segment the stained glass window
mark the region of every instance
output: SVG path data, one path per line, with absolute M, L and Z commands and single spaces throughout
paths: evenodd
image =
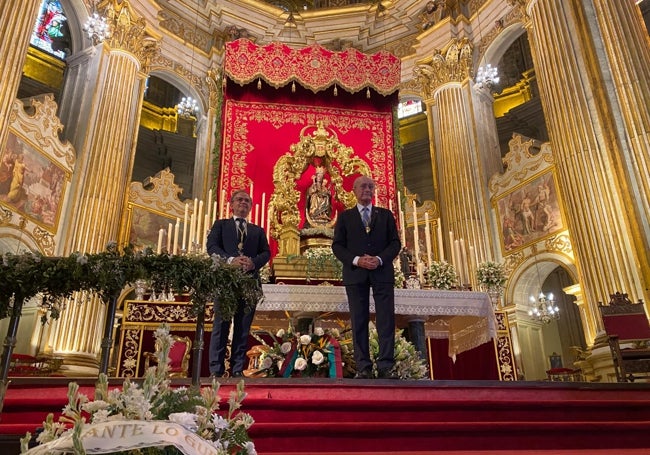
M 63 60 L 70 51 L 70 36 L 67 19 L 59 0 L 43 0 L 38 18 L 33 31 L 30 44 Z

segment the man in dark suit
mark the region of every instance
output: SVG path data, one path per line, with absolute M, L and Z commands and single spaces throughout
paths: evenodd
M 354 181 L 353 190 L 357 200 L 356 206 L 341 213 L 336 222 L 332 248 L 334 255 L 343 263 L 343 283 L 346 287 L 353 337 L 354 356 L 357 372 L 355 378 L 366 379 L 373 377 L 372 366 L 369 350 L 369 315 L 370 289 L 372 288 L 375 305 L 376 323 L 379 339 L 379 354 L 376 362 L 379 379 L 399 379 L 393 370 L 394 362 L 395 311 L 394 306 L 394 274 L 393 261 L 400 251 L 401 246 L 395 221 L 392 213 L 386 209 L 372 206 L 375 185 L 371 177 L 361 176 Z
M 213 224 L 207 239 L 207 251 L 209 255 L 216 254 L 226 259 L 228 263 L 238 266 L 259 280 L 259 270 L 270 260 L 270 250 L 266 235 L 262 228 L 251 223 L 246 222 L 246 218 L 251 211 L 252 199 L 245 190 L 237 190 L 232 195 L 230 202 L 233 215 L 231 218 L 218 220 Z M 240 301 L 233 319 L 233 330 L 230 363 L 233 377 L 241 377 L 246 366 L 246 356 L 249 332 L 256 310 L 246 306 L 245 301 Z M 214 319 L 209 350 L 209 365 L 211 376 L 220 377 L 225 373 L 224 363 L 231 321 L 224 320 L 220 317 L 218 302 L 214 301 Z

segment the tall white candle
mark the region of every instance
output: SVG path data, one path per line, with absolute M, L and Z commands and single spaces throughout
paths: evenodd
M 171 222 L 168 224 L 167 235 L 167 254 L 171 254 L 172 252 L 172 241 L 173 229 L 173 225 Z
M 204 204 L 203 200 L 199 200 L 199 206 L 197 215 L 195 219 L 196 223 L 196 227 L 194 232 L 195 236 L 195 241 L 197 245 L 201 245 L 201 237 L 203 232 L 204 210 Z
M 160 228 L 159 231 L 157 247 L 156 253 L 161 255 L 162 249 L 163 237 L 164 233 L 164 229 Z
M 460 260 L 462 267 L 464 281 L 463 284 L 469 284 L 470 282 L 469 276 L 467 256 L 466 252 L 465 243 L 462 237 L 459 241 L 461 259 Z
M 210 220 L 209 215 L 206 213 L 204 217 L 204 227 L 202 233 L 201 232 L 202 238 L 202 251 L 204 252 L 206 251 L 207 243 L 207 232 L 210 228 L 209 226 Z
M 440 262 L 445 260 L 444 253 L 444 249 L 442 233 L 441 219 L 439 217 L 437 220 L 437 228 L 436 226 L 438 245 L 439 254 L 439 258 Z
M 226 218 L 230 216 L 230 201 L 226 202 L 226 212 L 224 218 Z
M 224 189 L 221 190 L 219 206 L 220 214 L 220 218 L 226 218 L 227 216 L 227 212 L 225 209 L 225 204 L 224 206 L 225 200 L 225 196 L 226 194 Z
M 456 265 L 455 242 L 453 231 L 449 231 L 450 246 L 451 254 L 451 259 L 450 257 L 451 262 L 455 267 Z
M 185 203 L 184 217 L 183 222 L 183 227 L 182 246 L 182 250 L 186 250 L 186 240 L 188 236 L 188 226 L 189 208 L 189 204 Z
M 458 240 L 454 240 L 454 265 L 456 269 L 459 279 L 461 285 L 463 284 L 464 278 L 462 275 L 462 269 L 460 261 L 460 247 L 459 242 Z
M 211 219 L 212 211 L 211 213 L 213 194 L 212 189 L 210 189 L 209 192 L 208 198 L 206 202 L 205 210 L 209 220 Z M 204 228 L 207 228 L 207 224 L 206 222 Z
M 188 245 L 191 249 L 195 240 L 196 232 L 196 227 L 198 211 L 198 198 L 194 199 L 192 215 L 190 219 L 190 237 L 188 241 L 189 245 Z
M 179 254 L 178 253 L 178 243 L 179 239 L 180 223 L 180 218 L 176 218 L 176 222 L 174 232 L 173 248 L 172 253 L 175 255 Z
M 190 227 L 188 241 L 188 251 L 193 251 L 193 245 L 195 234 L 194 230 L 195 228 L 195 213 L 192 213 L 190 217 Z
M 402 209 L 401 200 L 401 193 L 398 189 L 397 195 L 398 213 L 398 222 L 400 230 L 402 247 L 406 247 L 405 229 L 404 214 Z
M 253 190 L 254 187 L 252 179 L 250 185 L 249 195 L 252 201 L 254 199 L 254 195 Z
M 266 213 L 265 200 L 266 195 L 263 191 L 262 196 L 260 210 L 260 225 L 263 229 L 265 225 L 265 211 Z
M 417 211 L 416 202 L 417 201 L 413 200 L 413 227 L 414 237 L 413 235 L 414 241 L 414 257 L 416 265 L 420 263 L 419 235 L 418 228 Z M 418 265 L 415 270 L 420 270 Z
M 377 188 L 375 188 L 374 193 L 374 202 L 375 206 L 379 207 L 380 206 L 379 203 L 378 192 Z
M 389 211 L 393 212 L 393 204 L 392 199 L 389 199 L 388 204 Z
M 476 274 L 475 251 L 473 246 L 469 244 L 469 263 L 470 283 L 472 283 L 472 288 L 473 290 L 477 290 Z
M 429 218 L 428 213 L 425 212 L 425 237 L 427 253 L 427 263 L 430 267 L 431 266 L 432 260 L 432 246 L 430 229 L 429 222 Z
M 218 219 L 217 204 L 217 203 L 215 200 L 213 207 L 213 212 L 212 210 L 213 217 L 212 222 L 211 224 Z

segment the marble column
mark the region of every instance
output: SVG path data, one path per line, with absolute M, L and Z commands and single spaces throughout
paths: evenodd
M 19 5 L 11 7 L 4 5 L 0 10 L 0 61 L 0 102 L 0 150 L 4 150 L 8 132 L 9 119 L 13 102 L 16 97 L 22 76 L 22 71 L 25 61 L 31 35 L 38 13 L 41 0 L 22 0 Z
M 650 94 L 648 37 L 638 12 L 632 2 L 544 0 L 528 0 L 525 4 L 531 48 L 542 102 L 553 150 L 559 185 L 563 198 L 587 312 L 589 333 L 603 329 L 597 306 L 598 302 L 608 302 L 610 294 L 616 291 L 628 292 L 632 300 L 649 299 L 648 242 L 650 234 L 648 227 L 650 184 L 648 142 L 650 122 L 647 112 Z
M 487 117 L 481 113 L 486 111 L 485 95 L 476 93 L 470 80 L 472 69 L 472 48 L 467 40 L 455 41 L 443 52 L 435 54 L 430 61 L 421 63 L 413 70 L 429 113 L 430 131 L 433 135 L 432 156 L 437 172 L 442 223 L 445 229 L 443 237 L 447 248 L 447 257 L 451 257 L 450 252 L 454 246 L 449 244 L 450 240 L 448 233 L 452 231 L 455 239 L 463 239 L 466 255 L 462 261 L 469 265 L 469 245 L 474 247 L 476 261 L 481 262 L 493 258 L 495 250 L 491 244 L 492 238 L 488 214 L 489 202 L 486 191 L 489 172 L 495 172 L 494 162 L 500 163 L 500 153 L 498 147 L 490 147 L 485 145 L 498 143 L 493 119 L 491 129 L 478 124 L 477 119 Z
M 63 254 L 74 252 L 95 253 L 104 251 L 107 244 L 118 239 L 125 192 L 131 175 L 148 61 L 157 49 L 157 42 L 146 38 L 144 19 L 136 16 L 127 2 L 111 1 L 104 12 L 112 28 L 111 38 L 96 46 L 90 62 L 84 65 L 85 70 L 78 73 L 95 80 L 86 86 L 93 92 L 83 94 L 90 102 L 82 103 L 84 127 L 77 129 L 76 136 L 72 139 L 78 149 L 79 160 L 75 171 L 74 184 L 76 196 L 69 210 L 68 230 Z M 100 347 L 108 341 L 102 339 L 107 306 L 97 298 L 80 294 L 70 301 L 50 331 L 46 348 L 54 354 L 64 356 L 66 364 L 96 368 Z

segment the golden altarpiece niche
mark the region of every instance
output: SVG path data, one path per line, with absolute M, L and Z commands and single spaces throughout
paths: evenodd
M 355 175 L 371 175 L 370 167 L 366 162 L 354 154 L 354 150 L 340 142 L 335 132 L 323 126 L 323 122 L 318 120 L 315 131 L 313 126 L 304 127 L 300 134 L 299 142 L 290 146 L 290 151 L 278 159 L 273 170 L 274 191 L 269 202 L 270 233 L 278 242 L 278 253 L 273 262 L 273 271 L 277 282 L 290 282 L 303 281 L 310 276 L 306 255 L 318 248 L 329 248 L 332 242 L 333 230 L 337 215 L 337 207 L 349 208 L 355 204 L 356 200 L 352 191 L 346 191 L 343 186 L 343 178 Z M 320 271 L 317 278 L 326 281 L 339 279 L 334 266 L 326 262 L 319 265 Z M 297 182 L 306 174 L 311 172 L 311 184 L 304 193 L 298 189 Z M 304 213 L 301 214 L 300 203 L 304 199 Z

